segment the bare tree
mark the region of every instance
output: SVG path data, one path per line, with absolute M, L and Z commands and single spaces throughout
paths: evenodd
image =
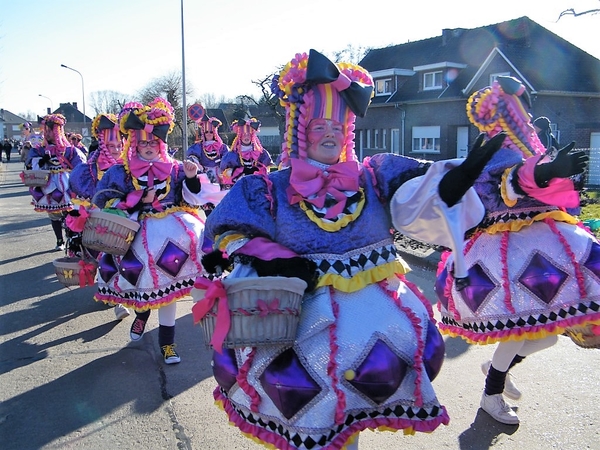
M 361 46 L 355 47 L 350 43 L 345 49 L 338 51 L 333 52 L 330 59 L 335 62 L 347 62 L 355 64 L 359 64 L 359 63 L 371 48 Z
M 175 119 L 175 129 L 172 136 L 173 140 L 176 144 L 186 148 L 190 144 L 181 142 L 183 134 L 183 126 L 188 126 L 188 136 L 194 136 L 189 131 L 190 130 L 188 121 L 187 112 L 184 112 L 182 107 L 183 101 L 182 77 L 180 72 L 173 72 L 155 79 L 151 82 L 139 92 L 138 98 L 140 102 L 147 104 L 158 97 L 164 98 L 171 104 L 174 109 Z M 193 88 L 191 84 L 186 83 L 186 98 L 190 97 L 193 93 Z
M 118 114 L 124 105 L 128 100 L 126 95 L 116 91 L 108 90 L 96 91 L 91 93 L 91 106 L 95 112 L 95 116 L 102 113 L 109 113 Z
M 211 109 L 217 108 L 223 103 L 230 103 L 234 101 L 232 99 L 228 99 L 223 95 L 218 97 L 212 93 L 207 93 L 202 95 L 193 102 L 200 103 L 204 108 Z
M 37 114 L 36 114 L 31 110 L 29 110 L 25 113 L 22 112 L 18 114 L 17 115 L 23 118 L 28 121 L 32 121 L 32 122 L 37 120 Z
M 592 9 L 584 11 L 578 12 L 575 11 L 575 9 L 571 8 L 561 12 L 557 20 L 557 22 L 564 16 L 571 15 L 575 17 L 583 15 L 592 14 L 596 14 L 600 13 L 600 8 Z

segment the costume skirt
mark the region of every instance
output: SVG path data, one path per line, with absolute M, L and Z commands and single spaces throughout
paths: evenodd
M 72 209 L 73 205 L 71 201 L 72 197 L 69 188 L 69 172 L 51 172 L 49 178 L 48 183 L 44 186 L 30 187 L 29 191 L 33 198 L 32 203 L 36 212 L 57 212 L 68 211 Z
M 178 210 L 174 212 L 165 212 L 146 216 L 140 220 L 140 227 L 127 253 L 121 257 L 104 253 L 99 257 L 98 288 L 95 300 L 111 304 L 122 304 L 139 312 L 161 307 L 188 296 L 193 286 L 195 278 L 203 271 L 201 264 L 204 218 L 194 213 Z
M 594 236 L 578 226 L 546 219 L 514 232 L 506 231 L 491 235 L 484 232 L 475 236 L 465 245 L 465 258 L 469 272 L 469 285 L 458 291 L 451 274 L 453 260 L 451 254 L 439 267 L 436 288 L 442 320 L 440 331 L 444 334 L 459 336 L 472 343 L 486 344 L 509 340 L 538 339 L 550 335 L 562 334 L 567 328 L 575 325 L 600 324 L 600 246 Z
M 219 385 L 214 393 L 216 401 L 224 408 L 231 422 L 247 434 L 266 445 L 281 449 L 305 448 L 309 449 L 324 448 L 340 449 L 363 429 L 405 430 L 408 434 L 417 431 L 431 432 L 442 423 L 447 424 L 449 420 L 445 408 L 439 404 L 430 381 L 439 372 L 444 356 L 444 344 L 425 304 L 406 284 L 395 278 L 391 284 L 382 283 L 370 285 L 354 293 L 344 293 L 329 287 L 321 287 L 303 299 L 300 323 L 294 345 L 222 350 L 213 354 L 214 375 Z

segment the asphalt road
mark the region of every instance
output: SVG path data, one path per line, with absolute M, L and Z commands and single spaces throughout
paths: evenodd
M 121 322 L 115 320 L 113 310 L 92 300 L 94 287 L 65 289 L 57 280 L 51 262 L 61 254 L 51 251 L 55 244 L 47 215 L 33 212 L 28 193 L 18 176 L 23 164 L 14 158 L 0 169 L 0 446 L 4 450 L 51 449 L 256 449 L 263 448 L 241 435 L 237 429 L 228 425 L 225 414 L 213 404 L 212 393 L 215 385 L 210 366 L 210 352 L 206 350 L 199 327 L 192 324 L 191 302 L 183 301 L 178 304 L 176 340 L 182 361 L 179 365 L 167 366 L 163 364 L 158 347 L 156 314 L 152 315 L 144 339 L 135 343 L 129 341 L 130 316 Z M 579 348 L 562 336 L 556 346 L 530 357 L 513 371 L 518 385 L 524 393 L 522 400 L 514 403 L 522 422 L 518 427 L 499 424 L 478 408 L 484 379 L 479 367 L 493 352 L 493 346 L 470 346 L 458 339 L 446 339 L 447 354 L 441 373 L 434 383 L 440 401 L 447 407 L 451 422 L 432 433 L 408 436 L 398 433 L 368 431 L 360 434 L 361 450 L 400 449 L 559 449 L 563 450 L 600 449 L 600 351 Z M 433 300 L 433 272 L 413 258 L 414 271 L 408 278 L 424 289 L 425 296 Z

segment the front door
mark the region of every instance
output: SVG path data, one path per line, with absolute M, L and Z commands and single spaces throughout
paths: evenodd
M 466 158 L 468 153 L 468 127 L 457 127 L 457 158 Z

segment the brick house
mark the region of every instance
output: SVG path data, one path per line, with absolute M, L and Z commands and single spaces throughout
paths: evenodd
M 466 156 L 469 147 L 479 132 L 468 120 L 466 113 L 466 102 L 472 93 L 491 84 L 495 77 L 501 75 L 513 76 L 523 82 L 532 97 L 532 108 L 530 112 L 533 117 L 546 116 L 551 120 L 553 129 L 562 146 L 575 139 L 577 148 L 597 148 L 600 154 L 600 61 L 526 17 L 473 29 L 443 29 L 442 36 L 369 51 L 359 64 L 370 72 L 375 81 L 375 96 L 365 117 L 356 120 L 356 152 L 360 159 L 378 152 L 391 152 L 419 158 L 436 160 Z

